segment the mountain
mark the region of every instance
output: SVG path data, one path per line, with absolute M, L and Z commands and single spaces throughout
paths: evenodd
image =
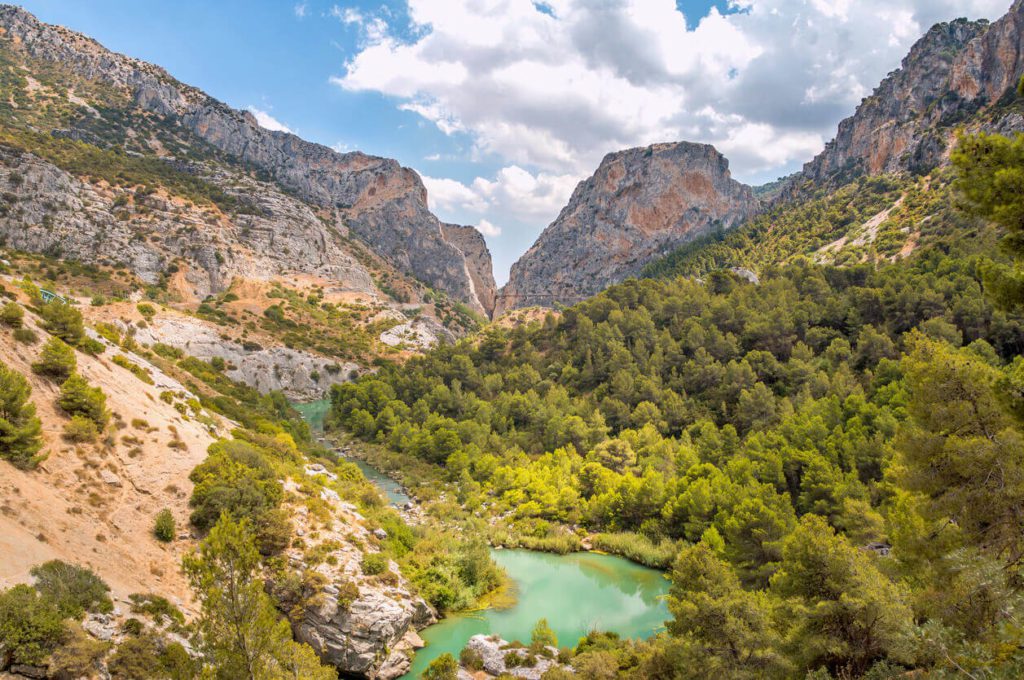
M 899 68 L 887 76 L 869 97 L 865 98 L 852 116 L 840 122 L 836 136 L 819 155 L 806 165 L 794 185 L 816 187 L 841 184 L 857 175 L 908 172 L 923 175 L 946 161 L 958 128 L 963 127 L 1007 134 L 1024 129 L 1024 110 L 1015 95 L 1024 67 L 1024 0 L 1017 0 L 1006 14 L 996 22 L 959 20 L 937 24 L 913 46 Z
M 77 257 L 118 258 L 151 280 L 166 269 L 175 255 L 193 264 L 199 296 L 223 289 L 234 275 L 298 272 L 321 275 L 359 291 L 373 290 L 372 278 L 348 239 L 356 240 L 402 274 L 419 280 L 482 313 L 485 307 L 476 292 L 465 254 L 445 237 L 439 220 L 428 211 L 426 190 L 418 174 L 394 161 L 357 152 L 341 154 L 288 133 L 261 128 L 250 113 L 232 109 L 195 88 L 179 82 L 159 67 L 109 51 L 91 39 L 61 27 L 46 25 L 19 7 L 0 6 L 0 39 L 5 85 L 13 96 L 1 106 L 5 145 L 16 150 L 5 157 L 8 167 L 25 166 L 16 173 L 32 176 L 39 191 L 18 210 L 6 210 L 0 230 L 15 247 L 37 250 L 58 248 Z M 160 246 L 117 210 L 137 202 L 123 193 L 138 185 L 142 169 L 166 179 L 167 193 L 156 191 L 145 231 L 160 236 Z M 95 167 L 82 167 L 89 160 L 107 169 L 114 163 L 125 167 L 102 186 L 86 186 L 81 180 L 101 174 Z M 214 200 L 198 210 L 181 202 L 182 186 Z M 48 215 L 43 234 L 31 232 L 44 211 Z M 187 236 L 173 225 L 183 221 Z
M 496 284 L 494 279 L 492 258 L 482 234 L 475 228 L 470 226 L 442 223 L 441 228 L 445 239 L 459 249 L 465 258 L 467 268 L 473 288 L 474 295 L 489 316 L 493 313 L 496 299 Z
M 712 146 L 682 142 L 630 149 L 606 155 L 594 175 L 578 185 L 565 209 L 512 268 L 508 284 L 500 291 L 494 316 L 518 307 L 578 302 L 625 278 L 638 274 L 648 262 L 711 230 L 736 226 L 756 211 L 758 203 L 750 188 L 730 178 L 728 161 Z

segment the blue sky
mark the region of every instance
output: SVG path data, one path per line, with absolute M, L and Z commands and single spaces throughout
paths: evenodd
M 629 146 L 684 139 L 715 144 L 730 160 L 735 177 L 754 184 L 798 169 L 832 136 L 836 124 L 897 64 L 912 43 L 934 22 L 961 16 L 998 18 L 1010 0 L 678 0 L 396 0 L 359 2 L 240 0 L 153 2 L 121 0 L 28 0 L 22 4 L 43 20 L 83 32 L 112 49 L 161 65 L 176 77 L 238 108 L 251 108 L 268 126 L 281 124 L 305 138 L 342 150 L 355 150 L 395 158 L 423 175 L 435 212 L 443 219 L 482 226 L 494 256 L 499 285 L 509 268 L 557 213 L 578 181 L 591 173 L 605 153 Z

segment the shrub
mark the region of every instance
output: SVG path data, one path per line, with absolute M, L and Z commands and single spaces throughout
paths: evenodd
M 479 671 L 484 669 L 484 661 L 482 655 L 477 651 L 467 647 L 461 651 L 459 659 L 461 665 L 471 671 Z
M 36 461 L 35 457 L 42 445 L 41 434 L 41 424 L 36 414 L 35 406 L 29 399 L 32 390 L 24 376 L 0 364 L 0 457 L 21 468 L 31 467 Z
M 98 640 L 86 633 L 77 622 L 65 622 L 64 635 L 59 646 L 52 652 L 48 666 L 52 677 L 65 678 L 74 678 L 91 677 L 95 672 L 98 664 L 105 655 L 110 647 L 110 643 Z
M 44 344 L 38 361 L 32 364 L 31 369 L 37 374 L 45 376 L 60 382 L 65 381 L 77 369 L 77 362 L 74 350 L 58 337 L 52 337 Z
M 25 344 L 35 344 L 38 340 L 38 334 L 33 330 L 25 328 L 14 329 L 13 336 L 16 341 Z
M 155 384 L 149 372 L 144 368 L 133 362 L 123 355 L 119 354 L 110 359 L 113 363 L 129 371 L 143 382 L 150 385 Z
M 38 592 L 28 585 L 20 584 L 0 594 L 0 638 L 3 642 L 3 652 L 9 654 L 11 663 L 34 665 L 41 664 L 49 654 L 60 642 L 64 635 L 63 618 L 54 603 L 40 596 Z
M 129 596 L 131 603 L 131 613 L 144 614 L 150 617 L 158 624 L 162 624 L 166 621 L 171 623 L 175 627 L 184 625 L 185 621 L 184 615 L 177 607 L 164 597 L 153 594 L 144 594 L 136 593 Z
M 136 636 L 140 635 L 144 629 L 142 622 L 136 618 L 132 617 L 125 620 L 122 626 L 122 631 L 126 634 Z
M 237 519 L 248 519 L 257 524 L 262 516 L 279 505 L 282 498 L 282 491 L 273 469 L 259 449 L 243 440 L 217 441 L 210 446 L 208 458 L 191 472 L 190 479 L 195 485 L 189 505 L 194 509 L 189 520 L 200 530 L 209 529 L 216 523 L 222 513 L 227 513 Z
M 12 302 L 9 302 L 0 307 L 0 323 L 11 328 L 18 329 L 22 327 L 24 313 L 20 305 Z
M 151 304 L 147 303 L 140 303 L 137 305 L 137 309 L 141 315 L 149 321 L 154 317 L 156 313 L 156 309 Z
M 449 653 L 445 653 L 430 663 L 427 669 L 423 674 L 424 680 L 455 680 L 458 676 L 458 663 L 454 657 Z
M 558 640 L 556 635 L 549 625 L 545 617 L 538 620 L 532 631 L 530 648 L 535 653 L 543 650 L 547 647 L 558 647 Z
M 80 415 L 74 415 L 69 422 L 65 424 L 62 436 L 67 441 L 73 443 L 81 443 L 94 442 L 98 436 L 99 432 L 95 423 L 90 419 Z
M 176 524 L 173 515 L 170 510 L 165 508 L 158 513 L 155 520 L 154 533 L 157 539 L 163 542 L 170 542 L 174 540 L 176 532 Z
M 91 386 L 81 375 L 74 373 L 62 385 L 58 402 L 59 407 L 71 416 L 80 415 L 91 420 L 100 428 L 105 427 L 109 418 L 109 414 L 106 409 L 106 397 L 100 388 Z
M 76 619 L 81 618 L 86 611 L 108 613 L 113 610 L 113 604 L 108 595 L 109 587 L 94 573 L 89 569 L 57 560 L 52 560 L 32 568 L 30 572 L 35 580 L 35 586 L 41 595 L 53 603 L 63 616 Z
M 364 574 L 369 575 L 377 575 L 381 574 L 388 569 L 388 558 L 382 553 L 370 553 L 364 555 L 361 562 L 361 567 Z
M 515 668 L 521 665 L 523 661 L 523 657 L 515 650 L 509 650 L 504 657 L 504 663 L 507 668 Z
M 54 300 L 41 306 L 41 314 L 45 330 L 71 345 L 77 345 L 86 337 L 83 319 L 81 313 L 70 305 Z

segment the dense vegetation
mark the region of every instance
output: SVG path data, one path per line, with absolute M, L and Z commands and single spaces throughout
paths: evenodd
M 892 676 L 911 668 L 1008 678 L 1022 672 L 1020 569 L 1024 553 L 1024 408 L 1020 401 L 1024 321 L 1003 296 L 986 296 L 984 282 L 992 271 L 1012 270 L 996 252 L 997 227 L 918 199 L 944 184 L 901 185 L 876 179 L 766 219 L 755 243 L 765 254 L 760 286 L 717 268 L 750 261 L 729 261 L 728 250 L 750 231 L 672 258 L 654 273 L 701 274 L 704 283 L 682 277 L 626 282 L 539 324 L 511 329 L 492 327 L 478 337 L 332 391 L 332 423 L 411 459 L 428 462 L 454 483 L 463 508 L 494 518 L 500 532 L 549 538 L 565 534 L 561 526 L 605 534 L 602 545 L 653 565 L 674 560 L 669 633 L 645 643 L 627 643 L 599 636 L 578 650 L 577 667 L 612 668 L 608 676 L 676 678 L 708 674 L 725 677 Z M 891 204 L 898 186 L 914 219 L 932 214 L 914 253 L 904 262 L 876 256 L 854 257 L 839 268 L 798 257 L 847 232 L 847 227 Z M 990 140 L 981 150 L 962 145 L 958 193 L 981 215 L 997 220 L 1013 246 L 1020 231 L 1019 196 L 999 168 L 970 172 L 992 156 L 1021 167 L 1011 142 Z M 800 243 L 780 246 L 774 238 L 807 233 Z

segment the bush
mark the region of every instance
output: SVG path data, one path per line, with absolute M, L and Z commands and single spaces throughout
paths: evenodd
M 467 647 L 461 651 L 459 659 L 461 665 L 471 671 L 479 671 L 484 669 L 484 661 L 482 655 L 477 651 Z
M 95 423 L 90 419 L 80 415 L 74 415 L 69 422 L 65 424 L 62 436 L 67 441 L 73 443 L 81 443 L 94 442 L 98 436 L 99 432 Z
M 521 665 L 524 659 L 516 650 L 509 650 L 504 657 L 504 663 L 507 668 L 515 668 Z
M 36 461 L 35 457 L 42 445 L 41 434 L 41 424 L 36 414 L 35 406 L 29 399 L 32 390 L 24 376 L 0 364 L 0 457 L 21 468 L 31 467 Z
M 679 551 L 679 545 L 671 540 L 664 540 L 657 544 L 644 535 L 626 532 L 619 533 L 599 533 L 592 537 L 592 545 L 596 549 L 613 554 L 620 555 L 632 561 L 650 567 L 660 569 L 669 569 Z
M 156 309 L 151 304 L 147 303 L 140 303 L 137 305 L 137 309 L 141 315 L 149 321 L 154 317 L 156 313 Z
M 377 575 L 381 574 L 388 569 L 388 558 L 382 553 L 370 553 L 364 555 L 361 563 L 361 567 L 364 574 L 369 575 Z
M 427 669 L 423 674 L 424 680 L 455 680 L 458 676 L 458 663 L 454 657 L 449 653 L 445 653 L 430 663 Z
M 80 415 L 91 420 L 100 428 L 104 428 L 108 422 L 109 414 L 106 409 L 106 397 L 100 388 L 91 386 L 81 375 L 74 373 L 62 385 L 58 402 L 61 409 L 71 416 Z
M 83 319 L 81 313 L 70 305 L 55 300 L 43 305 L 40 310 L 43 321 L 43 327 L 50 333 L 71 345 L 78 345 L 86 337 Z
M 64 617 L 79 619 L 88 611 L 93 612 L 108 613 L 113 610 L 113 604 L 108 595 L 109 586 L 89 569 L 57 560 L 52 560 L 32 568 L 30 572 L 35 580 L 35 586 L 42 596 L 52 602 Z
M 282 499 L 282 491 L 275 472 L 259 449 L 243 440 L 217 441 L 210 446 L 208 458 L 193 470 L 189 478 L 195 485 L 189 504 L 193 509 L 189 520 L 200 530 L 210 529 L 224 512 L 237 519 L 247 519 L 257 525 L 264 514 L 277 507 Z
M 129 596 L 131 603 L 131 613 L 144 614 L 152 618 L 154 622 L 161 625 L 166 621 L 171 623 L 172 627 L 179 627 L 184 625 L 185 621 L 184 615 L 177 607 L 164 597 L 153 594 L 142 594 L 136 593 Z
M 61 382 L 65 381 L 77 369 L 77 362 L 74 350 L 58 337 L 51 337 L 42 348 L 38 362 L 33 363 L 31 367 L 34 372 Z
M 9 302 L 0 307 L 0 324 L 16 329 L 22 328 L 24 312 L 19 304 Z
M 110 647 L 110 643 L 99 640 L 86 633 L 78 622 L 66 622 L 64 636 L 59 646 L 52 652 L 48 666 L 51 677 L 64 678 L 74 678 L 91 677 L 95 672 L 98 664 L 105 655 Z
M 63 617 L 54 603 L 40 596 L 38 592 L 30 586 L 22 584 L 0 593 L 0 638 L 3 642 L 3 652 L 9 654 L 11 662 L 17 664 L 39 665 L 60 642 L 64 636 Z
M 163 542 L 170 542 L 174 540 L 176 533 L 176 525 L 174 517 L 170 510 L 165 508 L 158 513 L 155 520 L 154 533 L 157 539 Z

